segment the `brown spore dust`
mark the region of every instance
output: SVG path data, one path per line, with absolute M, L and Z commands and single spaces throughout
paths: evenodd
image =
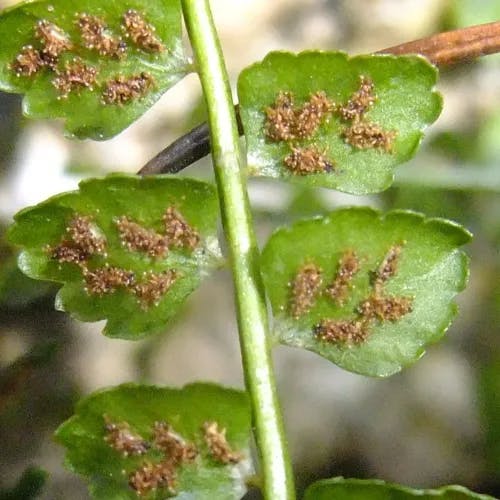
M 126 216 L 121 216 L 114 221 L 118 229 L 121 242 L 129 251 L 143 252 L 154 258 L 164 258 L 168 252 L 168 247 L 167 242 L 164 236 L 151 229 L 146 228 Z
M 131 430 L 130 426 L 126 421 L 118 422 L 113 422 L 108 416 L 104 415 L 105 424 L 104 428 L 105 430 L 104 441 L 112 448 L 119 452 L 123 457 L 143 455 L 150 449 L 150 444 L 139 435 Z
M 409 297 L 388 295 L 384 292 L 384 285 L 397 274 L 399 261 L 404 243 L 392 245 L 387 252 L 381 262 L 376 271 L 372 273 L 372 294 L 359 305 L 358 312 L 364 319 L 369 321 L 374 320 L 394 322 L 413 311 L 413 298 Z
M 175 207 L 171 206 L 166 209 L 166 210 L 162 218 L 165 232 L 165 237 L 169 247 L 184 248 L 192 251 L 197 247 L 200 241 L 200 234 L 191 226 L 188 223 L 179 211 Z
M 92 295 L 97 295 L 101 296 L 113 293 L 119 288 L 135 290 L 133 287 L 135 283 L 135 276 L 134 272 L 107 264 L 103 267 L 97 268 L 93 270 L 84 269 L 85 291 Z
M 145 273 L 143 279 L 133 287 L 133 292 L 139 300 L 143 308 L 146 309 L 154 305 L 158 305 L 161 300 L 174 284 L 180 275 L 175 269 L 170 269 L 158 273 L 150 272 Z
M 48 247 L 51 258 L 61 263 L 74 263 L 85 269 L 88 260 L 92 255 L 99 254 L 105 254 L 106 250 L 106 239 L 100 235 L 90 216 L 75 215 L 70 221 L 66 229 L 67 237 L 63 237 L 61 242 L 54 247 Z
M 56 260 L 60 263 L 73 263 L 79 266 L 84 267 L 86 266 L 86 262 L 90 255 L 81 248 L 70 241 L 64 241 L 54 247 L 48 247 L 49 252 L 52 259 Z
M 397 321 L 414 310 L 413 309 L 413 300 L 411 297 L 397 296 L 388 296 L 373 294 L 366 300 L 361 303 L 358 309 L 362 317 L 368 320 L 377 319 L 380 321 L 389 321 L 393 322 Z
M 328 285 L 324 293 L 333 300 L 338 306 L 343 306 L 347 298 L 353 277 L 360 271 L 360 262 L 355 252 L 351 250 L 344 252 L 339 260 L 336 274 L 332 283 Z
M 176 494 L 177 475 L 174 462 L 168 460 L 164 460 L 158 463 L 153 463 L 149 461 L 145 461 L 140 467 L 129 474 L 128 483 L 131 488 L 136 492 L 138 496 L 144 496 L 160 488 L 166 488 L 171 495 Z
M 130 101 L 139 99 L 143 97 L 154 87 L 155 83 L 153 76 L 146 72 L 142 72 L 137 75 L 127 76 L 119 75 L 106 82 L 101 96 L 103 104 L 123 105 L 129 103 Z
M 334 105 L 328 98 L 325 92 L 320 91 L 311 95 L 308 101 L 300 108 L 295 113 L 295 134 L 296 138 L 301 139 L 312 137 L 316 132 L 326 115 L 334 109 Z
M 20 52 L 16 56 L 14 60 L 10 65 L 10 67 L 18 77 L 22 76 L 29 77 L 35 74 L 45 66 L 45 62 L 40 51 L 36 49 L 31 45 L 27 45 L 22 48 Z
M 159 38 L 155 35 L 155 27 L 148 23 L 142 14 L 133 9 L 129 9 L 123 16 L 122 21 L 122 27 L 124 30 L 127 37 L 131 39 L 133 43 L 145 51 L 154 52 L 161 52 L 165 50 L 165 47 Z
M 219 429 L 217 421 L 208 421 L 203 424 L 204 438 L 210 453 L 214 460 L 226 465 L 229 464 L 234 464 L 240 462 L 243 457 L 241 453 L 233 451 L 226 437 L 226 428 Z
M 299 147 L 291 146 L 292 151 L 284 158 L 283 162 L 285 166 L 292 174 L 301 176 L 321 173 L 330 172 L 334 169 L 334 165 L 316 146 Z
M 398 265 L 403 246 L 403 244 L 397 244 L 390 247 L 377 269 L 373 274 L 373 283 L 376 290 L 379 290 L 383 284 L 389 280 L 392 277 L 396 275 L 398 269 Z
M 37 22 L 35 26 L 35 37 L 40 40 L 40 41 L 43 46 L 41 53 L 47 57 L 47 60 L 50 59 L 56 60 L 62 53 L 71 49 L 72 47 L 72 43 L 66 33 L 59 27 L 55 24 L 47 20 L 43 19 Z
M 90 255 L 97 254 L 103 254 L 106 249 L 106 239 L 100 235 L 91 217 L 87 216 L 78 215 L 71 219 L 71 220 L 66 229 L 66 230 L 72 241 Z
M 198 452 L 194 444 L 188 443 L 180 436 L 176 433 L 168 423 L 161 421 L 154 423 L 153 432 L 153 443 L 154 447 L 160 450 L 164 453 L 166 459 L 170 460 L 176 464 L 189 463 L 194 461 L 198 455 Z
M 355 121 L 352 125 L 344 129 L 341 134 L 345 141 L 347 143 L 357 149 L 375 149 L 382 150 L 387 153 L 392 153 L 393 151 L 394 141 L 397 135 L 397 132 L 393 130 L 383 130 L 378 124 L 366 121 Z
M 57 75 L 52 82 L 60 94 L 59 98 L 67 98 L 72 91 L 78 91 L 84 89 L 88 89 L 92 91 L 96 82 L 97 72 L 96 68 L 85 63 L 79 58 L 74 58 L 73 60 L 65 63 L 64 70 L 56 70 Z
M 374 86 L 373 81 L 369 78 L 364 76 L 360 76 L 360 81 L 358 90 L 351 95 L 346 105 L 337 107 L 337 111 L 343 120 L 350 121 L 359 121 L 363 116 L 374 104 L 377 98 L 374 92 Z
M 290 312 L 293 318 L 296 319 L 309 312 L 315 304 L 323 282 L 323 276 L 322 269 L 314 263 L 308 263 L 299 268 L 291 284 Z
M 96 51 L 101 55 L 120 59 L 126 55 L 126 44 L 120 37 L 114 36 L 109 32 L 105 21 L 97 16 L 83 13 L 77 15 L 76 25 L 79 27 L 82 44 L 87 49 Z
M 292 93 L 280 91 L 273 105 L 265 109 L 266 118 L 265 127 L 265 133 L 268 138 L 274 141 L 289 141 L 295 139 L 294 130 L 295 120 L 294 99 Z
M 271 140 L 276 142 L 283 141 L 288 142 L 300 139 L 310 138 L 314 135 L 323 121 L 334 108 L 333 102 L 321 91 L 315 93 L 310 96 L 309 100 L 300 107 L 296 107 L 294 101 L 293 93 L 280 91 L 273 105 L 265 108 L 266 119 L 264 127 L 265 135 Z
M 369 334 L 367 323 L 357 319 L 353 320 L 322 319 L 313 329 L 313 333 L 318 340 L 333 344 L 354 345 L 363 343 L 368 338 Z

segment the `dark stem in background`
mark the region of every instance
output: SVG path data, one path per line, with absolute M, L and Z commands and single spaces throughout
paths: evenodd
M 466 62 L 478 57 L 500 52 L 500 21 L 484 24 L 442 33 L 428 37 L 381 50 L 376 53 L 401 55 L 406 54 L 419 54 L 424 56 L 437 66 L 442 67 Z M 173 142 L 142 167 L 138 173 L 142 175 L 150 175 L 166 173 L 176 173 L 209 154 L 210 148 L 209 128 L 207 123 L 203 123 Z M 244 135 L 238 111 L 237 104 L 235 107 L 238 120 L 238 128 L 239 134 Z

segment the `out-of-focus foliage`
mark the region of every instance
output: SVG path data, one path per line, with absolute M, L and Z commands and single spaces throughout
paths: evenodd
M 31 500 L 37 498 L 42 492 L 45 483 L 48 477 L 47 473 L 41 469 L 35 467 L 31 467 L 26 469 L 16 486 L 10 490 L 4 490 L 0 491 L 0 500 Z

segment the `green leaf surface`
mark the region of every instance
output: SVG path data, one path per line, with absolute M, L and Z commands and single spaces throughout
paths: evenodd
M 277 340 L 286 345 L 308 349 L 319 354 L 345 369 L 365 375 L 382 377 L 392 375 L 424 355 L 426 345 L 435 342 L 442 337 L 456 312 L 456 306 L 451 300 L 466 285 L 468 274 L 468 258 L 457 248 L 470 240 L 471 234 L 456 224 L 442 219 L 425 219 L 423 215 L 414 212 L 396 211 L 383 215 L 369 208 L 351 208 L 336 211 L 327 216 L 298 222 L 289 227 L 277 230 L 263 249 L 261 269 L 275 316 L 275 335 Z M 362 337 L 352 341 L 343 337 L 328 341 L 319 337 L 317 326 L 327 319 L 337 322 L 348 322 Z M 298 292 L 298 277 L 303 269 L 311 264 L 320 270 L 321 281 L 307 307 L 307 292 Z M 357 269 L 332 296 L 328 294 L 328 287 L 342 282 L 338 277 L 343 257 L 350 252 L 354 252 Z M 378 297 L 382 303 L 392 297 L 398 303 L 391 309 L 375 316 L 361 306 L 374 297 Z M 387 273 L 384 280 L 378 278 L 381 267 L 391 253 L 399 248 L 400 253 L 394 260 L 394 273 Z M 400 309 L 406 304 L 410 307 L 404 312 Z
M 428 500 L 436 498 L 444 500 L 461 500 L 472 499 L 483 500 L 494 499 L 494 497 L 475 493 L 462 486 L 446 486 L 436 489 L 432 489 L 420 490 L 389 483 L 379 480 L 346 479 L 340 477 L 319 481 L 311 485 L 306 491 L 304 500 L 329 500 L 335 498 L 346 500 L 400 500 L 409 499 L 417 497 L 422 500 Z
M 13 488 L 9 490 L 4 490 L 0 491 L 0 500 L 31 500 L 40 496 L 43 488 L 48 476 L 47 472 L 36 467 L 29 467 L 24 472 L 19 480 L 18 484 Z
M 272 52 L 262 62 L 252 65 L 241 73 L 237 84 L 241 117 L 246 138 L 249 173 L 253 175 L 287 179 L 313 186 L 325 186 L 349 193 L 360 194 L 379 192 L 389 187 L 393 180 L 394 167 L 413 156 L 422 138 L 424 128 L 438 118 L 442 107 L 442 97 L 433 90 L 437 77 L 437 70 L 423 58 L 416 56 L 369 55 L 349 58 L 345 53 L 312 51 L 295 54 L 283 52 Z M 341 117 L 335 109 L 325 114 L 314 133 L 289 140 L 277 140 L 270 138 L 267 129 L 266 109 L 273 106 L 280 92 L 292 92 L 297 108 L 307 102 L 313 93 L 322 92 L 337 106 L 345 106 L 360 84 L 361 76 L 372 81 L 375 101 L 361 116 L 362 124 L 375 124 L 387 134 L 395 133 L 390 152 L 381 147 L 360 149 L 346 142 L 343 134 L 354 122 Z M 328 163 L 324 171 L 299 175 L 285 166 L 285 159 L 293 148 L 315 148 Z
M 15 251 L 9 246 L 0 241 L 0 307 L 21 308 L 26 307 L 37 300 L 49 294 L 53 291 L 53 285 L 49 283 L 37 281 L 29 278 L 20 271 L 17 265 L 17 257 Z
M 56 432 L 56 439 L 67 448 L 66 463 L 71 470 L 84 476 L 88 480 L 92 498 L 106 500 L 138 499 L 138 495 L 128 483 L 132 473 L 146 462 L 156 463 L 168 458 L 168 454 L 159 449 L 153 435 L 155 422 L 167 422 L 173 431 L 185 444 L 190 443 L 196 447 L 197 453 L 195 459 L 175 465 L 175 498 L 199 500 L 206 499 L 228 500 L 241 498 L 246 490 L 245 480 L 252 472 L 249 443 L 251 431 L 251 418 L 249 402 L 244 392 L 228 389 L 212 384 L 198 383 L 175 389 L 129 384 L 95 393 L 79 402 L 75 415 L 63 424 Z M 127 457 L 113 446 L 105 425 L 110 422 L 117 424 L 126 423 L 131 434 L 148 442 L 147 451 L 141 455 L 131 453 Z M 203 427 L 206 422 L 217 422 L 219 430 L 226 429 L 227 442 L 233 452 L 239 455 L 239 460 L 232 463 L 224 463 L 215 458 L 205 439 Z M 140 498 L 147 500 L 159 500 L 171 496 L 166 487 L 159 487 L 156 491 L 145 492 Z
M 181 13 L 179 0 L 111 0 L 104 2 L 97 0 L 50 0 L 23 3 L 6 10 L 0 15 L 0 90 L 25 94 L 23 109 L 26 115 L 33 118 L 63 118 L 68 135 L 80 138 L 107 139 L 122 131 L 152 106 L 164 92 L 189 72 L 188 62 L 183 53 L 181 35 Z M 103 99 L 103 93 L 108 83 L 119 77 L 138 77 L 142 72 L 148 75 L 141 80 L 145 89 L 135 93 L 127 102 L 107 103 Z M 65 79 L 65 67 L 76 58 L 96 70 L 95 78 L 86 78 L 87 86 L 73 83 L 68 94 L 56 87 L 58 77 Z M 68 50 L 61 50 L 47 43 L 44 37 L 37 36 L 37 24 L 41 21 L 47 21 L 59 27 Z M 130 9 L 139 13 L 149 26 L 145 27 L 136 36 L 137 29 L 132 31 L 125 28 L 123 17 Z M 33 49 L 39 54 L 44 51 L 44 63 L 22 64 L 23 71 L 18 71 L 19 55 L 26 46 L 34 47 L 30 54 L 38 62 L 40 56 L 33 56 Z M 89 38 L 79 24 L 80 15 L 97 16 L 99 23 L 90 25 L 99 34 Z M 125 43 L 124 50 L 114 48 L 117 43 Z M 47 51 L 58 56 L 49 60 L 46 55 Z M 149 41 L 154 36 L 158 46 Z
M 23 272 L 33 278 L 64 283 L 56 298 L 56 308 L 70 312 L 75 318 L 85 321 L 108 320 L 104 333 L 111 337 L 135 339 L 164 330 L 166 322 L 177 312 L 186 298 L 198 285 L 202 277 L 211 269 L 220 264 L 220 256 L 216 235 L 218 204 L 214 186 L 200 181 L 164 176 L 147 178 L 125 175 L 112 175 L 99 179 L 92 179 L 81 182 L 79 191 L 64 193 L 51 198 L 36 206 L 25 209 L 17 214 L 9 232 L 10 242 L 24 247 L 17 262 Z M 80 249 L 67 229 L 79 218 L 89 221 L 91 235 L 84 235 L 83 247 L 88 246 L 90 237 L 96 237 L 105 242 L 101 251 L 89 251 L 82 262 L 61 259 L 61 250 Z M 198 236 L 198 242 L 191 248 L 175 246 L 168 238 L 166 226 L 162 218 L 169 207 L 173 207 Z M 154 235 L 146 238 L 154 250 L 164 250 L 161 254 L 154 255 L 135 246 L 130 247 L 120 231 L 118 222 L 122 216 Z M 115 286 L 109 270 L 117 269 L 128 278 Z M 163 277 L 163 285 L 152 283 Z M 169 280 L 169 272 L 176 275 Z

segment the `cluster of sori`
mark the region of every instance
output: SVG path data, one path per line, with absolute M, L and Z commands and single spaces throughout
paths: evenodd
M 346 104 L 336 104 L 328 97 L 324 91 L 318 91 L 310 95 L 309 99 L 300 106 L 296 106 L 293 94 L 288 91 L 280 91 L 273 104 L 265 109 L 265 117 L 264 131 L 267 139 L 273 142 L 286 142 L 291 152 L 283 160 L 284 166 L 294 175 L 307 175 L 335 171 L 335 161 L 328 157 L 326 150 L 322 150 L 313 141 L 320 127 L 324 122 L 328 122 L 331 115 L 336 114 L 342 122 L 347 122 L 347 126 L 341 128 L 340 135 L 346 143 L 357 149 L 377 149 L 389 153 L 393 153 L 393 145 L 396 135 L 396 131 L 387 131 L 375 123 L 368 120 L 366 114 L 372 107 L 377 99 L 374 89 L 374 83 L 368 78 L 361 75 L 358 89 L 351 95 Z M 299 141 L 306 141 L 305 145 L 301 145 Z
M 10 66 L 13 72 L 19 77 L 32 77 L 45 69 L 53 74 L 52 83 L 58 92 L 58 98 L 65 99 L 73 92 L 80 93 L 83 89 L 93 92 L 96 87 L 100 88 L 101 104 L 116 104 L 121 105 L 144 96 L 154 87 L 155 83 L 153 76 L 145 71 L 129 75 L 117 74 L 103 81 L 98 81 L 99 68 L 82 58 L 82 54 L 86 51 L 90 54 L 94 52 L 103 57 L 121 60 L 126 57 L 129 46 L 125 39 L 136 48 L 151 53 L 159 53 L 164 51 L 165 47 L 155 32 L 155 28 L 145 20 L 144 16 L 131 8 L 122 15 L 120 27 L 124 37 L 112 33 L 107 24 L 102 18 L 86 13 L 76 14 L 75 23 L 78 41 L 73 41 L 63 29 L 54 23 L 45 19 L 38 20 L 33 29 L 33 36 L 36 42 L 23 46 Z M 67 53 L 72 57 L 62 57 Z
M 200 456 L 204 455 L 220 465 L 237 464 L 243 457 L 241 453 L 233 451 L 227 440 L 225 428 L 219 429 L 219 424 L 214 421 L 208 421 L 204 423 L 200 430 L 202 440 L 204 445 L 197 445 L 187 441 L 167 423 L 163 421 L 155 421 L 152 427 L 149 440 L 144 439 L 141 435 L 133 430 L 127 421 L 114 422 L 108 415 L 104 415 L 104 441 L 124 458 L 146 455 L 151 451 L 151 457 L 127 472 L 124 468 L 124 473 L 128 475 L 128 484 L 140 497 L 158 489 L 165 489 L 171 496 L 176 494 L 179 468 L 186 464 L 195 463 Z
M 409 297 L 389 295 L 384 290 L 385 283 L 397 273 L 399 259 L 402 249 L 402 243 L 390 247 L 377 269 L 371 273 L 370 286 L 370 293 L 354 309 L 354 317 L 346 320 L 342 319 L 323 318 L 311 328 L 317 340 L 337 344 L 350 345 L 363 343 L 369 336 L 375 323 L 388 321 L 394 322 L 411 312 L 413 307 L 413 298 Z M 309 262 L 301 266 L 296 273 L 290 285 L 290 296 L 289 313 L 295 319 L 299 319 L 313 309 L 321 296 L 327 297 L 332 304 L 338 307 L 343 307 L 348 299 L 354 277 L 360 272 L 361 264 L 360 260 L 356 253 L 349 249 L 344 252 L 340 257 L 335 275 L 328 285 L 324 287 L 323 271 L 316 263 Z
M 90 216 L 77 214 L 71 219 L 60 242 L 56 245 L 47 247 L 50 257 L 61 264 L 68 263 L 76 264 L 82 271 L 85 289 L 88 294 L 101 296 L 114 293 L 118 289 L 123 289 L 135 295 L 144 309 L 153 305 L 157 305 L 181 275 L 177 270 L 172 268 L 156 273 L 152 271 L 144 272 L 139 280 L 133 271 L 114 266 L 107 262 L 107 253 L 108 243 L 102 232 Z M 132 252 L 137 252 L 153 259 L 164 259 L 172 248 L 193 252 L 200 242 L 199 233 L 189 225 L 180 212 L 171 206 L 166 209 L 161 221 L 162 233 L 145 227 L 126 216 L 116 217 L 114 223 L 121 246 Z M 91 258 L 98 255 L 99 259 Z

